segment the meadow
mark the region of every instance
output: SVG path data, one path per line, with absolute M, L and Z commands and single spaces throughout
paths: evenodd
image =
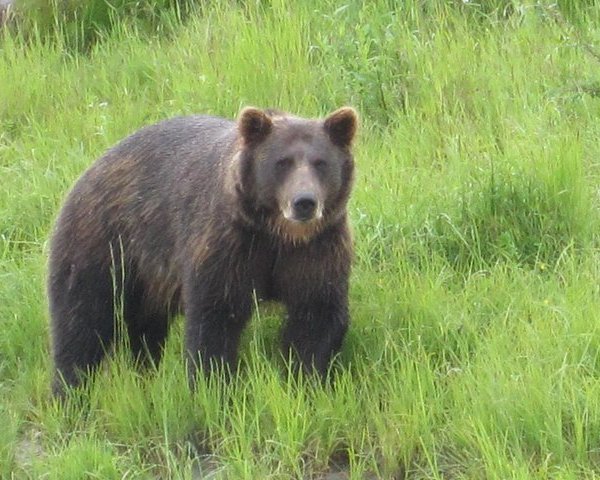
M 149 26 L 124 17 L 96 35 L 93 42 L 74 41 L 73 33 L 31 29 L 28 35 L 4 29 L 0 42 L 0 478 L 61 479 L 378 479 L 579 479 L 600 477 L 600 120 L 600 6 L 594 2 L 428 1 L 320 1 L 208 1 L 182 18 L 175 11 Z M 362 117 L 356 149 L 357 179 L 350 207 L 356 250 L 350 298 L 352 322 L 332 385 L 319 385 L 306 378 L 295 379 L 287 370 L 277 348 L 281 310 L 260 307 L 244 336 L 239 375 L 228 384 L 214 377 L 191 394 L 187 387 L 182 351 L 181 319 L 175 323 L 159 371 L 141 374 L 121 348 L 87 389 L 62 406 L 51 401 L 47 301 L 44 287 L 49 233 L 62 201 L 76 178 L 107 148 L 142 126 L 176 114 L 205 113 L 234 118 L 244 105 L 272 107 L 315 118 L 343 105 L 354 105 Z

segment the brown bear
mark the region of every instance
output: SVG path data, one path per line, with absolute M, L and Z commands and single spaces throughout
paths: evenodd
M 332 357 L 338 352 L 349 323 L 348 286 L 352 252 L 346 209 L 353 180 L 354 163 L 351 148 L 357 125 L 357 113 L 349 107 L 339 109 L 323 119 L 303 119 L 276 111 L 248 107 L 241 111 L 237 122 L 202 115 L 174 118 L 139 130 L 105 153 L 81 177 L 69 195 L 58 217 L 50 246 L 48 289 L 54 366 L 53 393 L 62 397 L 66 386 L 76 386 L 97 367 L 115 338 L 120 313 L 135 359 L 158 363 L 172 314 L 182 312 L 185 317 L 185 342 L 191 383 L 200 364 L 207 373 L 217 365 L 228 370 L 236 366 L 236 353 L 241 332 L 251 315 L 254 291 L 259 298 L 280 300 L 288 311 L 282 335 L 284 354 L 291 354 L 301 368 L 325 375 Z

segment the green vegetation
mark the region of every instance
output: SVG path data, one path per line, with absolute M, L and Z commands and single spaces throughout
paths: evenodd
M 108 28 L 70 21 L 44 35 L 5 29 L 0 45 L 0 478 L 174 478 L 257 479 L 261 478 L 578 479 L 600 477 L 600 275 L 598 189 L 600 181 L 600 11 L 596 2 L 479 2 L 374 1 L 349 3 L 272 0 L 268 2 L 207 2 L 184 18 L 168 8 L 160 28 L 146 28 L 148 16 L 112 19 Z M 315 117 L 346 103 L 356 106 L 364 118 L 357 148 L 358 176 L 350 211 L 357 244 L 351 296 L 353 321 L 333 387 L 290 378 L 276 350 L 280 311 L 262 307 L 244 337 L 240 376 L 228 385 L 216 379 L 189 394 L 181 354 L 181 321 L 174 325 L 164 361 L 155 374 L 138 373 L 122 350 L 106 365 L 90 388 L 62 407 L 49 401 L 50 365 L 44 275 L 49 231 L 63 197 L 80 173 L 109 146 L 143 125 L 174 115 L 201 112 L 233 117 L 246 104 L 271 106 Z M 73 28 L 84 37 L 61 34 Z

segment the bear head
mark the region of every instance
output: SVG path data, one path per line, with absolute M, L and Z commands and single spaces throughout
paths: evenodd
M 345 218 L 347 202 L 353 182 L 354 163 L 351 147 L 357 129 L 358 119 L 355 110 L 349 107 L 340 108 L 323 119 L 314 120 L 295 117 L 281 112 L 247 107 L 241 111 L 237 123 L 241 149 L 236 159 L 238 169 L 236 192 L 240 201 L 244 220 L 260 228 L 267 227 L 270 232 L 286 242 L 297 243 L 308 242 L 327 227 Z

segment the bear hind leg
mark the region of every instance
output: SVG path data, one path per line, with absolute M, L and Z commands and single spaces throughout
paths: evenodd
M 75 271 L 73 266 L 69 266 L 64 273 L 60 267 L 51 272 L 49 291 L 54 369 L 52 390 L 55 397 L 64 397 L 67 387 L 76 387 L 85 381 L 86 377 L 96 369 L 112 345 L 115 331 L 113 295 L 109 274 L 97 266 L 93 266 Z

